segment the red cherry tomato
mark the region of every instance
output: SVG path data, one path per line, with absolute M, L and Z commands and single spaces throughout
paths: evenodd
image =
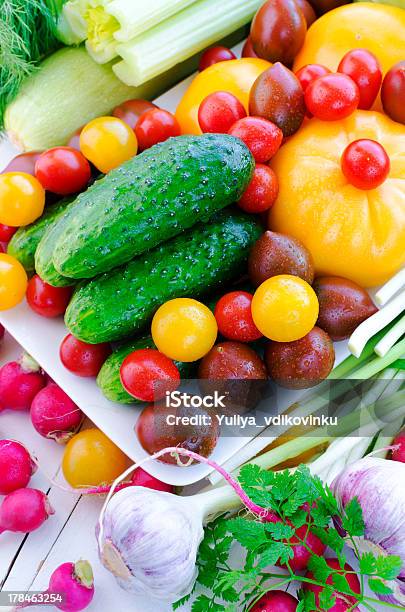
M 359 109 L 370 109 L 376 98 L 380 89 L 382 80 L 382 73 L 380 64 L 377 58 L 369 51 L 365 49 L 355 49 L 348 52 L 342 59 L 338 67 L 338 72 L 348 75 L 358 85 L 360 96 L 360 100 L 358 106 Z
M 56 147 L 41 154 L 35 165 L 35 175 L 42 185 L 44 189 L 61 195 L 66 195 L 78 192 L 85 188 L 91 176 L 91 171 L 89 163 L 81 153 L 75 149 L 68 147 Z
M 214 312 L 218 327 L 219 332 L 227 339 L 243 342 L 252 342 L 262 337 L 261 333 L 254 324 L 251 311 L 251 306 L 253 294 L 243 291 L 233 291 L 222 296 L 217 303 Z
M 305 103 L 309 112 L 316 117 L 325 121 L 333 121 L 345 118 L 352 114 L 357 107 L 360 99 L 360 95 L 359 90 L 355 82 L 347 75 L 339 73 L 327 74 L 316 79 L 309 84 L 305 92 Z
M 223 91 L 218 91 L 207 96 L 202 102 L 199 108 L 198 114 L 198 118 L 201 129 L 204 133 L 226 133 L 236 121 L 246 116 L 246 112 L 244 107 L 240 101 L 231 93 Z
M 394 65 L 387 73 L 385 76 L 382 84 L 381 95 L 382 104 L 385 112 L 391 119 L 400 123 L 405 124 L 405 60 L 403 60 Z
M 214 64 L 224 61 L 232 60 L 236 59 L 236 55 L 228 48 L 223 46 L 216 46 L 207 49 L 204 51 L 200 59 L 199 66 L 199 71 L 202 71 Z
M 320 64 L 307 64 L 298 70 L 295 74 L 299 81 L 305 94 L 305 92 L 309 84 L 316 79 L 327 74 L 330 74 L 331 72 L 328 68 Z
M 151 147 L 157 143 L 165 141 L 169 138 L 179 136 L 181 132 L 180 126 L 175 116 L 166 110 L 156 108 L 146 112 L 139 119 L 135 128 L 135 133 L 138 141 L 139 149 L 142 151 Z
M 17 156 L 11 160 L 7 166 L 1 173 L 12 172 L 23 172 L 30 175 L 35 176 L 35 164 L 37 160 L 41 154 L 41 151 L 32 151 L 34 152 L 23 153 Z
M 97 376 L 104 362 L 111 353 L 111 348 L 108 343 L 96 344 L 89 344 L 76 339 L 73 335 L 68 334 L 61 343 L 60 350 L 60 359 L 64 366 L 71 372 L 82 377 L 93 377 Z
M 148 111 L 157 108 L 157 106 L 151 102 L 141 99 L 133 99 L 125 102 L 114 108 L 112 115 L 120 119 L 126 123 L 131 129 L 135 129 L 136 124 L 141 116 Z
M 241 139 L 250 150 L 257 163 L 264 163 L 270 160 L 278 150 L 283 140 L 283 132 L 272 122 L 260 117 L 255 117 L 251 116 L 240 119 L 231 127 L 228 133 Z
M 84 126 L 82 126 L 73 133 L 68 142 L 67 146 L 76 150 L 80 152 L 80 135 Z
M 238 206 L 243 210 L 249 213 L 260 213 L 266 211 L 273 205 L 277 198 L 279 189 L 278 180 L 274 171 L 266 165 L 262 164 L 256 164 L 254 174 L 252 179 L 244 193 L 238 202 Z
M 54 287 L 46 283 L 37 274 L 30 279 L 28 284 L 26 296 L 28 304 L 32 310 L 43 317 L 52 318 L 57 317 L 64 314 L 74 289 L 70 287 Z
M 0 242 L 3 242 L 8 243 L 16 232 L 18 228 L 2 224 L 0 224 Z
M 254 50 L 251 38 L 249 35 L 243 47 L 241 56 L 244 58 L 257 58 L 259 57 Z
M 163 398 L 167 391 L 173 391 L 180 385 L 180 373 L 173 361 L 155 349 L 141 349 L 135 351 L 126 357 L 121 366 L 120 375 L 122 384 L 127 392 L 137 399 L 146 402 L 152 402 Z
M 390 166 L 390 160 L 384 148 L 376 141 L 365 139 L 360 139 L 349 144 L 343 152 L 341 162 L 343 172 L 349 183 L 360 189 L 365 190 L 374 189 L 383 183 L 389 174 Z

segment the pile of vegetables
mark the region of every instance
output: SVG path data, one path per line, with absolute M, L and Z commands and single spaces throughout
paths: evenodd
M 74 375 L 94 379 L 106 397 L 114 402 L 142 407 L 134 432 L 149 458 L 184 467 L 199 461 L 213 468 L 212 483 L 224 478 L 228 484 L 188 497 L 175 496 L 173 487 L 150 477 L 97 428 L 81 430 L 83 413 L 28 355 L 0 368 L 0 409 L 27 410 L 37 433 L 65 445 L 62 467 L 67 484 L 87 495 L 107 494 L 97 532 L 100 559 L 127 591 L 162 599 L 187 601 L 197 582 L 207 589 L 191 606 L 194 611 L 348 610 L 379 605 L 400 609 L 404 604 L 403 503 L 405 292 L 404 94 L 405 10 L 367 3 L 341 6 L 316 19 L 328 6 L 303 0 L 223 0 L 159 0 L 141 8 L 126 0 L 68 0 L 63 7 L 47 7 L 44 15 L 49 34 L 35 51 L 35 40 L 26 41 L 25 50 L 35 63 L 57 46 L 56 37 L 78 48 L 62 49 L 49 56 L 32 76 L 7 88 L 5 123 L 12 139 L 31 151 L 17 156 L 0 175 L 0 239 L 8 248 L 0 254 L 0 310 L 16 307 L 24 298 L 38 316 L 64 319 L 68 332 L 59 349 L 61 364 Z M 319 415 L 332 400 L 338 403 L 336 427 L 266 429 L 220 467 L 210 458 L 221 435 L 220 427 L 209 408 L 185 402 L 175 413 L 187 423 L 173 428 L 168 419 L 174 408 L 162 400 L 193 376 L 198 378 L 202 393 L 221 392 L 235 414 L 250 414 L 269 388 L 313 389 L 285 411 L 296 418 Z M 18 441 L 0 441 L 0 531 L 34 531 L 54 512 L 43 492 L 27 487 L 37 462 Z M 223 45 L 209 48 L 201 55 L 198 72 L 173 114 L 146 100 L 174 78 L 169 69 L 250 20 L 257 9 L 240 59 Z M 80 562 L 58 567 L 49 584 L 72 598 L 71 610 L 83 610 L 94 596 L 91 568 Z M 335 368 L 335 342 L 346 340 L 352 355 Z M 234 566 L 230 553 L 234 539 L 245 549 L 244 566 Z M 358 577 L 347 562 L 344 545 L 352 547 L 359 561 Z M 190 415 L 206 417 L 209 426 L 190 424 Z M 283 589 L 298 582 L 298 598 Z M 354 401 L 349 391 L 363 390 L 361 401 Z M 45 118 L 43 107 L 45 95 L 51 99 Z

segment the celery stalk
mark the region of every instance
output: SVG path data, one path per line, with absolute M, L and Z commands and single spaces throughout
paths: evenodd
M 105 9 L 108 14 L 114 17 L 119 24 L 119 28 L 114 34 L 115 39 L 120 42 L 126 42 L 147 31 L 166 19 L 177 13 L 197 1 L 195 0 L 148 0 L 140 5 L 132 0 L 111 0 L 108 4 Z
M 250 21 L 261 4 L 262 0 L 199 0 L 198 1 L 136 38 L 126 43 L 118 44 L 117 49 L 119 54 L 124 60 L 114 65 L 113 69 L 117 76 L 127 84 L 138 86 L 196 53 Z
M 59 17 L 57 27 L 57 36 L 65 45 L 72 45 L 79 44 L 85 40 L 87 36 L 87 25 L 80 11 L 80 0 L 70 0 L 66 3 L 65 3 Z
M 85 48 L 64 48 L 46 59 L 35 73 L 26 79 L 16 99 L 8 106 L 5 116 L 5 126 L 10 138 L 22 150 L 42 150 L 66 143 L 74 131 L 95 117 L 107 114 L 117 105 L 130 98 L 153 98 L 175 83 L 179 76 L 177 70 L 165 74 L 139 88 L 126 87 L 114 74 L 110 64 L 102 65 L 96 64 L 89 56 Z

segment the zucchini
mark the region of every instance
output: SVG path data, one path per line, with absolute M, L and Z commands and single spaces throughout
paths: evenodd
M 64 211 L 61 215 L 57 217 L 51 225 L 49 225 L 39 243 L 35 253 L 35 269 L 37 273 L 44 281 L 53 286 L 58 287 L 73 286 L 77 281 L 64 277 L 58 273 L 53 264 L 52 256 L 56 239 L 61 233 L 74 205 L 75 199 Z
M 68 205 L 72 200 L 72 198 L 66 198 L 46 208 L 44 214 L 36 221 L 28 226 L 20 227 L 9 242 L 7 252 L 18 260 L 23 266 L 30 277 L 35 273 L 35 253 L 40 242 L 43 236 L 46 232 L 48 228 L 65 210 Z
M 241 140 L 225 134 L 206 134 L 201 136 L 182 136 L 165 141 L 126 162 L 93 185 L 76 200 L 74 212 L 64 230 L 56 241 L 53 256 L 53 262 L 58 272 L 64 276 L 78 279 L 89 278 L 123 264 L 146 251 L 192 227 L 196 222 L 208 220 L 214 213 L 240 198 L 250 180 L 254 169 L 254 161 L 250 152 Z
M 156 348 L 150 335 L 144 337 L 132 340 L 118 347 L 107 359 L 104 363 L 97 377 L 97 383 L 105 397 L 111 401 L 124 404 L 141 404 L 141 402 L 127 393 L 122 384 L 120 378 L 120 368 L 125 358 L 131 353 L 136 350 L 148 348 Z M 174 362 L 179 370 L 182 379 L 189 378 L 194 373 L 195 363 Z
M 98 343 L 121 339 L 136 334 L 148 325 L 156 309 L 168 299 L 185 296 L 197 296 L 207 293 L 224 282 L 242 275 L 250 248 L 261 234 L 262 228 L 255 218 L 237 211 L 228 210 L 220 213 L 206 223 L 199 224 L 189 231 L 157 247 L 153 250 L 121 267 L 79 286 L 73 296 L 65 315 L 65 321 L 70 332 L 80 340 L 91 343 Z

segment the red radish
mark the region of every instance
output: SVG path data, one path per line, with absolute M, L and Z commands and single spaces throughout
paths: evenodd
M 39 365 L 28 355 L 24 354 L 18 362 L 10 362 L 4 365 L 0 370 L 0 400 L 3 407 L 15 410 L 29 410 L 32 402 L 37 393 L 46 385 L 46 378 Z
M 334 595 L 336 598 L 335 604 L 329 609 L 329 612 L 345 612 L 349 610 L 352 612 L 359 611 L 358 607 L 354 607 L 358 600 L 353 596 L 335 592 Z M 351 573 L 345 574 L 349 586 L 354 593 L 360 593 L 361 591 L 359 580 L 353 569 L 350 565 L 346 564 L 344 566 L 344 570 Z M 303 588 L 314 593 L 317 606 L 319 606 L 319 596 L 324 587 L 308 583 L 304 583 Z M 338 560 L 334 558 L 326 559 L 327 565 L 338 573 L 343 575 L 343 571 Z M 312 580 L 316 580 L 312 572 L 307 572 L 306 577 Z M 326 583 L 330 585 L 333 584 L 332 579 L 332 574 L 327 578 Z
M 89 344 L 76 339 L 73 335 L 68 334 L 61 343 L 60 350 L 60 357 L 63 364 L 70 372 L 82 377 L 93 377 L 97 376 L 104 362 L 111 353 L 111 348 L 108 343 L 94 344 Z
M 130 486 L 140 486 L 151 489 L 170 493 L 174 493 L 174 486 L 163 482 L 148 473 L 140 467 L 135 469 L 129 482 L 123 482 L 116 487 L 114 492 Z M 87 495 L 102 494 L 110 493 L 111 485 L 101 486 L 93 489 L 81 490 L 81 494 Z
M 18 441 L 8 439 L 0 440 L 0 495 L 6 495 L 18 489 L 26 487 L 29 482 L 32 475 L 36 470 L 36 466 L 27 449 Z
M 28 305 L 35 312 L 41 316 L 48 318 L 53 318 L 64 314 L 73 292 L 73 287 L 53 287 L 41 279 L 38 275 L 34 275 L 28 283 L 26 295 Z
M 4 325 L 0 324 L 0 341 L 2 341 L 4 337 L 5 331 Z
M 391 456 L 393 460 L 405 463 L 405 429 L 404 429 L 398 433 L 393 442 L 392 445 L 398 447 L 393 450 Z
M 293 558 L 289 560 L 289 565 L 294 572 L 306 569 L 308 565 L 308 562 L 312 554 L 323 555 L 326 547 L 318 537 L 309 530 L 306 524 L 295 530 L 295 534 L 289 541 L 293 546 L 293 550 L 294 554 Z M 280 522 L 281 520 L 275 513 L 268 513 L 262 520 L 265 522 Z
M 290 594 L 284 591 L 278 590 L 273 590 L 264 594 L 254 605 L 250 610 L 250 612 L 295 612 L 298 604 L 298 600 Z
M 37 432 L 44 437 L 53 439 L 59 443 L 65 443 L 72 437 L 79 427 L 83 419 L 83 413 L 64 391 L 59 386 L 54 383 L 50 383 L 47 387 L 43 388 L 36 396 L 32 402 L 30 414 L 32 423 Z
M 56 594 L 61 596 L 61 602 L 54 602 L 41 605 L 53 605 L 60 610 L 67 612 L 79 612 L 88 607 L 92 600 L 94 595 L 94 582 L 92 569 L 90 563 L 84 560 L 80 560 L 75 563 L 68 562 L 61 565 L 53 572 L 50 578 L 48 587 L 44 593 L 47 594 Z M 27 603 L 17 607 L 18 610 L 32 605 L 38 605 L 34 603 Z
M 40 490 L 29 488 L 23 488 L 12 492 L 5 497 L 0 507 L 0 534 L 5 531 L 28 533 L 38 529 L 50 515 L 54 514 L 54 510 L 50 504 L 47 496 Z

